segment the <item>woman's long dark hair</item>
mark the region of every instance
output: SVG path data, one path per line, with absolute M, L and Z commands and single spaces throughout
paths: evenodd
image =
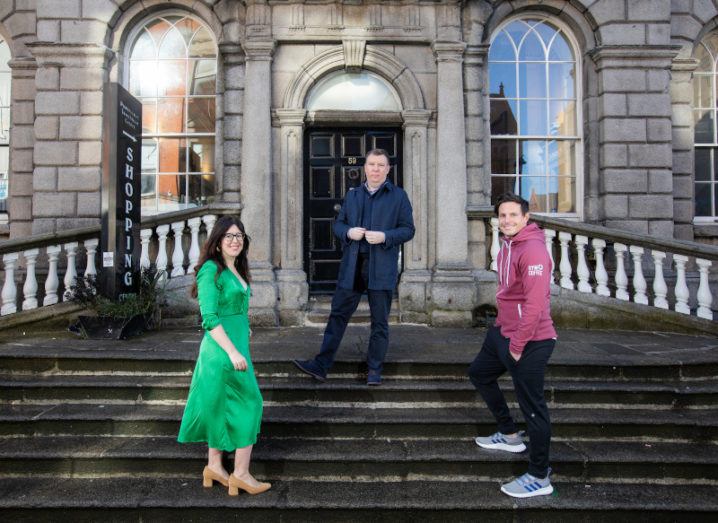
M 251 280 L 247 255 L 250 242 L 250 237 L 246 234 L 245 229 L 243 224 L 237 216 L 226 215 L 219 218 L 215 224 L 209 237 L 202 248 L 200 258 L 195 270 L 196 275 L 199 271 L 201 266 L 206 262 L 210 260 L 214 261 L 219 268 L 216 277 L 217 279 L 221 271 L 225 269 L 226 265 L 221 250 L 221 244 L 226 233 L 233 225 L 237 226 L 244 236 L 243 246 L 241 251 L 235 260 L 235 267 L 242 278 L 249 284 Z M 196 279 L 191 289 L 191 296 L 197 298 L 197 283 Z

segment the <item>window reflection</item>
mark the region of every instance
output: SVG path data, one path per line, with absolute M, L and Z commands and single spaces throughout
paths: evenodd
M 130 44 L 128 71 L 128 83 L 131 93 L 140 99 L 143 105 L 142 198 L 142 215 L 172 211 L 209 202 L 213 197 L 215 189 L 215 150 L 217 53 L 215 41 L 210 31 L 197 20 L 189 16 L 173 15 L 161 15 L 145 23 Z
M 575 53 L 565 34 L 548 20 L 528 17 L 510 22 L 494 35 L 489 51 L 488 78 L 490 103 L 492 197 L 496 198 L 502 191 L 511 190 L 528 198 L 533 212 L 576 214 L 577 153 L 580 145 L 576 90 L 576 66 Z
M 313 87 L 307 98 L 307 109 L 311 111 L 322 110 L 364 110 L 401 111 L 401 103 L 397 93 L 385 80 L 370 72 L 346 73 L 342 71 L 327 76 Z
M 718 142 L 716 124 L 716 76 L 717 72 L 716 63 L 718 56 L 718 32 L 714 31 L 705 37 L 695 48 L 693 55 L 698 61 L 698 66 L 693 75 L 693 113 L 694 135 L 694 171 L 695 217 L 714 217 L 718 215 L 718 177 L 716 173 L 716 160 L 718 149 Z

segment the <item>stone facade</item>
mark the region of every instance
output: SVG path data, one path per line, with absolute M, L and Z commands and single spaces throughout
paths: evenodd
M 99 223 L 100 215 L 103 86 L 107 80 L 123 82 L 129 34 L 148 16 L 171 10 L 194 15 L 213 31 L 218 48 L 216 190 L 218 200 L 236 204 L 253 239 L 254 308 L 263 323 L 300 324 L 309 298 L 302 242 L 304 134 L 313 125 L 399 124 L 403 130 L 403 183 L 414 205 L 417 234 L 403 252 L 404 267 L 399 292 L 402 319 L 442 325 L 470 324 L 475 307 L 492 299 L 484 221 L 467 219 L 467 210 L 489 210 L 491 193 L 487 67 L 489 46 L 493 33 L 513 16 L 545 16 L 569 29 L 579 54 L 582 143 L 578 178 L 579 219 L 644 234 L 712 242 L 718 234 L 718 225 L 693 224 L 693 175 L 692 56 L 694 44 L 718 26 L 718 2 L 707 0 L 406 1 L 340 0 L 7 0 L 0 7 L 0 32 L 12 51 L 12 115 L 9 219 L 11 239 Z M 340 71 L 367 70 L 385 79 L 398 93 L 403 110 L 378 121 L 375 116 L 347 111 L 307 112 L 306 95 L 324 75 Z

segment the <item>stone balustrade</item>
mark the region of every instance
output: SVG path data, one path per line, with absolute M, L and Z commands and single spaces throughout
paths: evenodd
M 100 230 L 99 226 L 39 236 L 28 239 L 7 241 L 0 245 L 0 254 L 3 264 L 0 316 L 4 316 L 51 305 L 71 299 L 70 290 L 77 278 L 79 269 L 84 277 L 97 276 L 99 270 L 97 263 Z M 170 279 L 193 273 L 200 257 L 200 240 L 208 236 L 217 218 L 217 214 L 210 212 L 224 209 L 205 208 L 175 213 L 144 220 L 140 235 L 141 243 L 140 265 L 144 270 L 153 264 Z M 168 239 L 172 244 L 171 258 L 167 256 Z M 42 262 L 43 271 L 41 275 L 36 267 Z M 42 289 L 38 280 L 40 276 L 44 278 Z
M 709 320 L 713 320 L 713 293 L 710 287 L 710 269 L 714 261 L 718 261 L 718 248 L 695 243 L 670 240 L 663 240 L 606 228 L 531 215 L 543 227 L 546 246 L 551 256 L 554 282 L 564 289 L 575 290 L 582 293 L 593 293 L 602 296 L 668 310 Z M 500 247 L 498 220 L 491 217 L 489 221 L 492 234 L 490 251 L 491 261 L 490 269 L 496 271 L 496 260 Z M 692 297 L 688 286 L 689 268 L 693 274 L 697 273 L 698 284 Z M 670 280 L 665 277 L 668 272 L 672 273 Z M 610 264 L 610 274 L 606 267 Z

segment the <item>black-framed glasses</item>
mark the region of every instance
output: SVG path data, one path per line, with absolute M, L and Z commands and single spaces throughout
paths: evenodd
M 228 233 L 224 234 L 223 239 L 228 242 L 230 243 L 234 240 L 238 241 L 239 242 L 243 241 L 243 240 L 245 236 L 244 234 L 240 232 L 241 233 Z

